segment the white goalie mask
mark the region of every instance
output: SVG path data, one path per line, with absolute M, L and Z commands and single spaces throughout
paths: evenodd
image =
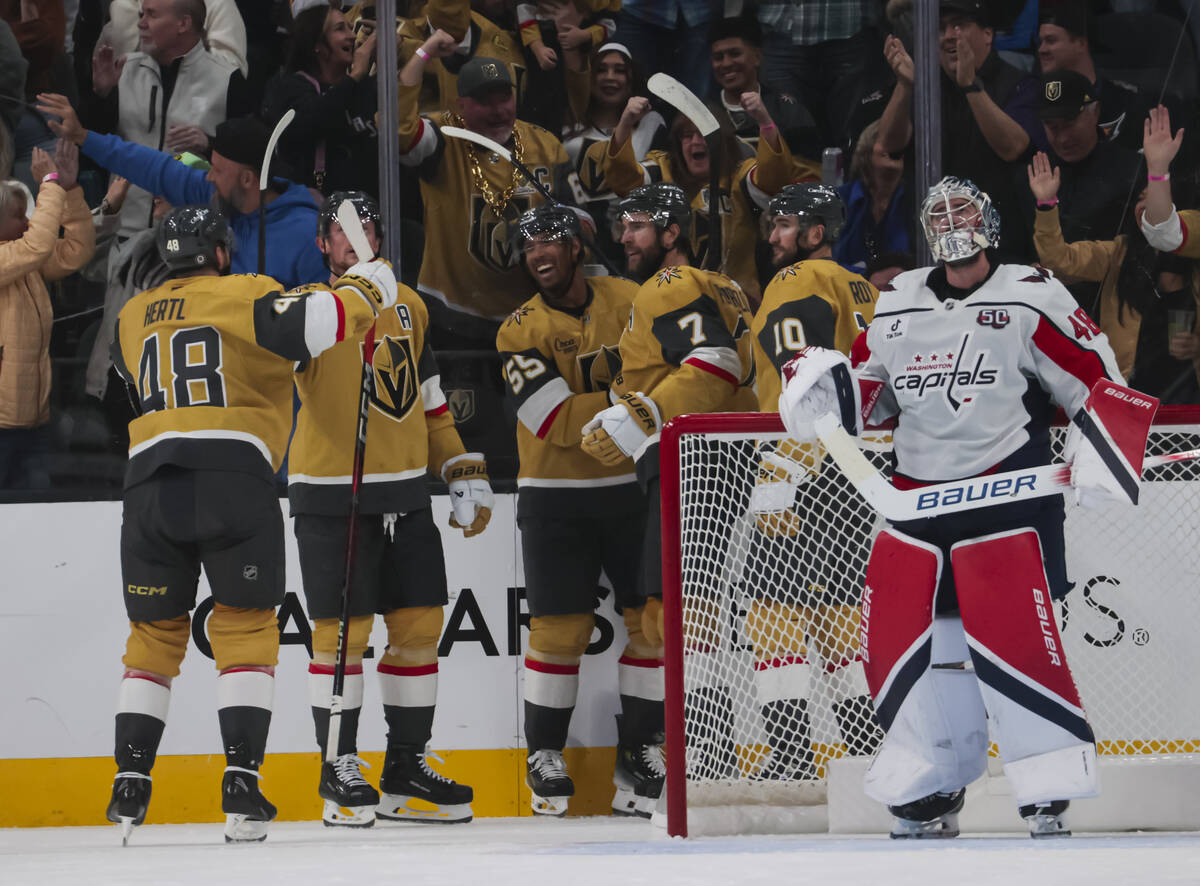
M 994 247 L 999 244 L 1000 218 L 989 197 L 970 180 L 947 176 L 930 189 L 920 209 L 920 219 L 931 253 L 936 261 L 954 263 L 969 259 L 985 249 Z

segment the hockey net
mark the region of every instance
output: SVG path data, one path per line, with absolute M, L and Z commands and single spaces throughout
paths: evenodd
M 715 831 L 822 830 L 831 763 L 851 755 L 869 758 L 880 740 L 857 655 L 859 596 L 872 539 L 883 523 L 826 456 L 817 477 L 801 485 L 790 517 L 756 517 L 750 503 L 765 453 L 777 450 L 785 438 L 777 414 L 683 416 L 664 429 L 662 444 L 667 748 L 666 827 L 671 835 L 685 835 L 700 808 L 729 816 Z M 1193 640 L 1200 613 L 1195 584 L 1200 574 L 1200 548 L 1193 533 L 1200 524 L 1200 460 L 1147 470 L 1140 507 L 1087 510 L 1068 505 L 1066 531 L 1069 576 L 1075 585 L 1057 614 L 1067 653 L 1103 759 L 1154 761 L 1200 752 L 1200 647 Z M 1200 408 L 1162 407 L 1148 443 L 1149 454 L 1200 448 Z M 868 433 L 859 445 L 882 473 L 890 473 L 890 435 Z M 1054 431 L 1056 457 L 1066 433 Z

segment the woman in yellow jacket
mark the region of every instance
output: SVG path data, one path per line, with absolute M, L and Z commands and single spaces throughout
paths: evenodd
M 31 172 L 42 181 L 32 218 L 26 219 L 26 192 L 15 182 L 0 182 L 0 488 L 43 488 L 50 485 L 42 457 L 46 449 L 45 428 L 48 422 L 51 375 L 49 347 L 53 316 L 46 283 L 56 281 L 81 268 L 94 253 L 95 237 L 90 212 L 76 183 L 78 156 L 76 145 L 59 140 L 54 156 L 35 148 Z
M 718 270 L 735 280 L 745 292 L 753 309 L 761 302 L 761 288 L 755 261 L 755 247 L 760 238 L 759 217 L 769 200 L 782 186 L 795 181 L 820 181 L 820 169 L 804 158 L 794 159 L 757 93 L 742 94 L 741 105 L 761 127 L 756 156 L 744 159 L 738 148 L 743 145 L 724 124 L 722 130 L 721 211 L 723 218 L 723 253 Z M 652 110 L 648 99 L 636 95 L 629 100 L 610 141 L 594 143 L 587 151 L 587 159 L 597 167 L 611 190 L 622 197 L 636 187 L 658 180 L 672 182 L 683 188 L 693 207 L 692 243 L 697 266 L 701 265 L 706 247 L 710 201 L 707 187 L 710 159 L 703 137 L 687 117 L 677 117 L 670 127 L 670 150 L 662 151 L 650 150 L 642 163 L 635 157 L 630 137 L 635 125 Z
M 1193 403 L 1200 392 L 1200 327 L 1196 326 L 1199 273 L 1196 263 L 1161 255 L 1147 243 L 1139 228 L 1146 198 L 1143 191 L 1121 230 L 1112 240 L 1064 242 L 1058 207 L 1059 174 L 1044 152 L 1038 152 L 1027 169 L 1030 187 L 1037 203 L 1034 242 L 1041 264 L 1067 282 L 1088 281 L 1100 283 L 1097 321 L 1114 349 L 1121 372 L 1134 388 L 1163 398 L 1163 402 Z M 1185 335 L 1168 336 L 1167 312 L 1182 309 L 1192 318 L 1192 328 Z

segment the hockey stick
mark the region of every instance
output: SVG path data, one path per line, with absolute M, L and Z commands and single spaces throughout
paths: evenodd
M 469 141 L 488 149 L 505 159 L 516 168 L 527 181 L 551 204 L 561 203 L 536 177 L 524 164 L 515 158 L 510 150 L 493 140 L 467 129 L 449 126 L 444 126 L 439 128 L 443 135 L 462 140 Z M 620 277 L 624 276 L 606 255 L 596 247 L 591 250 L 612 277 Z
M 373 371 L 372 358 L 375 328 L 373 323 L 365 335 L 363 345 L 363 357 L 352 471 L 351 495 L 341 610 L 338 625 L 337 652 L 329 710 L 325 763 L 330 765 L 337 761 L 345 678 L 348 655 L 351 580 L 353 573 L 360 491 L 364 469 L 366 437 L 371 395 L 373 390 Z M 346 199 L 336 210 L 336 217 L 360 262 L 370 260 L 374 255 L 352 202 Z
M 259 220 L 258 254 L 257 273 L 262 276 L 265 272 L 265 251 L 266 243 L 265 220 L 265 197 L 269 182 L 269 169 L 272 157 L 278 142 L 284 130 L 288 127 L 295 117 L 295 109 L 288 109 L 277 123 L 268 140 L 259 177 L 259 203 L 258 212 Z
M 1071 489 L 1069 465 L 1058 463 L 930 485 L 910 490 L 897 489 L 870 463 L 834 414 L 829 413 L 815 421 L 816 433 L 834 461 L 867 502 L 889 521 L 901 521 L 929 517 L 1060 494 Z M 1182 452 L 1145 457 L 1142 471 L 1200 457 L 1200 448 Z
M 675 108 L 692 122 L 706 142 L 709 155 L 709 234 L 706 261 L 709 270 L 719 270 L 722 258 L 721 188 L 720 183 L 722 149 L 720 127 L 716 118 L 703 102 L 685 86 L 673 77 L 660 72 L 651 76 L 647 86 L 655 95 Z

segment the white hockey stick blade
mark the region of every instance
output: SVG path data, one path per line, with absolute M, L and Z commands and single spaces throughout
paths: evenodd
M 470 130 L 449 126 L 444 126 L 439 128 L 443 135 L 450 137 L 473 142 L 494 152 L 511 162 L 512 154 L 507 148 L 495 141 Z
M 830 413 L 814 422 L 817 435 L 835 462 L 867 502 L 889 521 L 900 521 L 929 517 L 1060 494 L 1071 489 L 1069 464 L 1057 463 L 925 486 L 910 490 L 898 490 L 868 460 L 834 415 Z M 1200 449 L 1146 457 L 1142 471 L 1200 457 Z
M 295 109 L 288 109 L 277 123 L 269 138 L 264 156 L 259 178 L 259 191 L 266 190 L 269 180 L 269 168 L 277 144 L 284 130 L 288 127 L 295 117 Z
M 336 218 L 355 252 L 358 261 L 369 261 L 375 257 L 353 204 L 350 200 L 344 200 L 338 207 L 336 211 Z
M 648 86 L 651 92 L 675 108 L 695 124 L 701 135 L 707 138 L 719 129 L 719 123 L 707 106 L 689 89 L 673 77 L 660 72 L 649 77 Z

